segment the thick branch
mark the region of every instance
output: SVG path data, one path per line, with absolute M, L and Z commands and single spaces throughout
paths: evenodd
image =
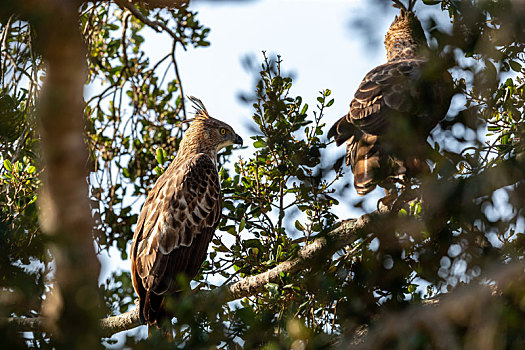
M 362 232 L 368 232 L 376 217 L 387 215 L 389 213 L 380 215 L 374 212 L 370 214 L 366 214 L 357 219 L 343 221 L 338 227 L 331 231 L 324 237 L 319 238 L 299 250 L 296 258 L 286 261 L 267 271 L 253 276 L 246 277 L 238 281 L 224 285 L 211 291 L 200 291 L 198 298 L 205 299 L 210 297 L 219 298 L 224 302 L 230 301 L 257 294 L 264 291 L 267 284 L 272 283 L 279 282 L 282 273 L 292 274 L 301 270 L 313 266 L 312 262 L 317 259 L 330 257 L 333 253 L 357 239 Z M 105 332 L 114 326 L 113 333 L 132 328 L 141 324 L 138 318 L 138 311 L 135 309 L 125 314 L 108 318 L 101 321 Z
M 109 317 L 101 320 L 100 325 L 103 335 L 108 337 L 113 334 L 140 326 L 142 323 L 139 317 L 139 311 L 137 307 L 127 312 L 120 315 Z
M 39 197 L 41 227 L 48 236 L 48 247 L 54 257 L 55 267 L 54 275 L 56 282 L 52 293 L 46 294 L 43 309 L 45 327 L 53 332 L 52 346 L 59 348 L 100 348 L 97 323 L 101 315 L 99 311 L 100 291 L 97 284 L 100 266 L 94 251 L 92 237 L 92 220 L 86 178 L 88 174 L 88 152 L 83 136 L 84 123 L 83 114 L 83 89 L 86 78 L 85 47 L 79 30 L 78 8 L 83 1 L 41 0 L 8 0 L 1 3 L 0 12 L 15 13 L 31 23 L 36 32 L 36 47 L 40 52 L 46 65 L 45 79 L 37 108 L 43 165 L 43 190 Z M 12 323 L 20 324 L 34 331 L 40 323 L 32 319 L 11 319 Z
M 240 280 L 240 281 L 222 286 L 212 291 L 201 291 L 198 297 L 203 299 L 213 296 L 221 297 L 225 302 L 251 295 L 264 291 L 266 284 L 270 282 L 278 282 L 281 272 L 292 273 L 296 272 L 303 268 L 311 266 L 311 261 L 316 258 L 330 256 L 331 254 L 345 245 L 354 241 L 359 231 L 364 230 L 366 224 L 370 222 L 372 217 L 378 214 L 367 214 L 356 220 L 349 220 L 342 222 L 339 226 L 324 237 L 318 238 L 312 243 L 299 250 L 297 258 L 285 262 L 268 271 L 255 276 L 251 276 Z M 106 336 L 129 329 L 134 328 L 142 324 L 139 318 L 138 308 L 134 309 L 121 315 L 109 317 L 100 321 L 100 325 L 102 329 L 102 333 Z M 17 329 L 21 331 L 43 331 L 43 318 L 10 318 L 7 322 L 18 325 Z
M 310 244 L 304 247 L 299 250 L 296 258 L 286 261 L 271 269 L 263 273 L 256 275 L 246 277 L 238 281 L 224 285 L 208 293 L 215 295 L 222 295 L 226 301 L 234 300 L 255 294 L 264 291 L 267 283 L 279 282 L 281 273 L 287 273 L 292 274 L 301 270 L 312 266 L 312 261 L 321 258 L 325 259 L 344 246 L 356 240 L 360 232 L 367 232 L 367 225 L 379 214 L 373 213 L 371 214 L 366 214 L 357 219 L 343 221 L 337 228 L 328 233 L 326 237 L 320 237 Z
M 130 311 L 119 315 L 106 318 L 100 320 L 99 324 L 102 336 L 109 337 L 116 333 L 134 328 L 142 325 L 139 316 L 138 308 L 135 308 Z M 47 326 L 48 323 L 45 317 L 28 318 L 16 317 L 7 318 L 7 323 L 11 325 L 19 331 L 22 332 L 53 332 Z

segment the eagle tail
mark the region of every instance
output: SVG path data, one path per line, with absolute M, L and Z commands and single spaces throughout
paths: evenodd
M 147 324 L 151 325 L 155 324 L 159 327 L 162 322 L 166 317 L 166 312 L 163 306 L 164 302 L 164 296 L 155 294 L 148 290 L 144 299 L 144 304 L 142 310 L 142 314 Z
M 180 292 L 173 292 L 168 296 L 156 294 L 147 290 L 145 298 L 141 299 L 141 307 L 140 312 L 141 316 L 148 325 L 154 325 L 158 328 L 163 328 L 163 324 L 166 320 L 170 321 L 174 316 L 173 312 L 169 310 L 173 307 L 173 301 L 176 301 L 179 296 Z
M 347 147 L 347 155 L 346 153 L 347 164 L 351 165 L 354 176 L 354 186 L 356 189 L 358 194 L 362 196 L 372 191 L 376 186 L 375 180 L 377 176 L 377 172 L 380 168 L 380 154 L 377 148 L 377 136 L 366 134 L 364 134 L 362 138 L 356 143 L 349 144 Z

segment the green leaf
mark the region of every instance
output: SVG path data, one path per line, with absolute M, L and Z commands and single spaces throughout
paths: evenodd
M 35 172 L 36 168 L 35 166 L 29 166 L 26 170 L 27 173 L 31 174 Z
M 166 152 L 160 147 L 158 147 L 156 153 L 156 159 L 160 166 L 164 164 L 166 160 L 165 156 Z
M 5 159 L 3 165 L 4 163 L 4 167 L 7 171 L 11 172 L 13 170 L 12 163 L 7 159 Z
M 28 205 L 34 203 L 37 199 L 37 195 L 34 195 L 30 202 L 29 201 Z
M 221 246 L 215 247 L 215 251 L 219 252 L 223 252 L 224 253 L 229 252 L 229 249 L 223 244 L 219 245 Z
M 510 63 L 510 65 L 511 69 L 517 72 L 520 72 L 522 68 L 521 64 L 520 64 L 516 61 L 511 60 L 509 63 Z
M 280 258 L 283 256 L 282 245 L 279 245 L 277 248 L 276 261 L 279 257 Z
M 257 140 L 259 141 L 255 141 L 253 145 L 254 145 L 255 148 L 261 148 L 266 146 L 267 145 L 265 141 L 261 140 Z
M 295 228 L 300 231 L 304 231 L 305 229 L 303 225 L 298 221 L 300 220 L 296 220 L 295 223 Z
M 261 241 L 258 239 L 252 238 L 254 239 L 248 239 L 243 242 L 244 246 L 247 248 L 262 247 Z
M 304 104 L 304 105 L 300 113 L 300 114 L 304 114 L 306 113 L 308 108 L 308 104 Z
M 334 101 L 334 99 L 331 99 L 326 105 L 326 107 L 329 107 L 333 105 Z
M 242 218 L 239 225 L 239 229 L 238 231 L 239 233 L 244 229 L 245 225 L 245 220 L 246 219 Z

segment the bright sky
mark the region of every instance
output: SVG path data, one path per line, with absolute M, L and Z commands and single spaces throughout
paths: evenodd
M 191 7 L 199 11 L 198 20 L 211 29 L 208 39 L 211 43 L 211 47 L 176 51 L 185 94 L 199 97 L 213 116 L 230 123 L 244 139 L 246 145 L 250 135 L 245 127 L 251 121 L 252 109 L 237 98 L 241 92 L 252 92 L 254 88 L 253 75 L 245 71 L 241 63 L 243 57 L 250 54 L 259 63 L 262 59 L 261 50 L 281 55 L 283 60 L 281 68 L 285 72 L 292 72 L 295 77 L 292 95 L 301 95 L 310 106 L 310 112 L 314 109 L 319 90 L 330 88 L 336 103 L 328 110 L 325 121 L 329 126 L 347 112 L 349 104 L 361 80 L 369 70 L 386 61 L 384 47 L 370 48 L 362 31 L 354 30 L 349 23 L 368 7 L 371 0 L 260 0 L 237 3 L 205 1 L 195 2 Z M 163 36 L 152 32 L 146 36 L 145 51 L 155 59 L 163 56 L 170 48 Z M 117 250 L 111 250 L 111 257 L 101 256 L 103 270 L 99 281 L 105 280 L 111 272 L 117 269 L 129 270 L 129 261 L 120 261 Z M 378 33 L 384 35 L 398 10 L 389 8 L 372 14 L 371 18 Z M 335 211 L 342 218 L 356 217 L 360 213 L 341 204 Z M 382 192 L 377 190 L 370 195 L 365 206 L 368 210 L 373 210 Z M 332 144 L 330 151 L 334 158 L 345 153 L 343 147 L 337 148 Z M 254 150 L 249 148 L 241 153 L 247 157 Z M 357 197 L 355 190 L 346 192 Z

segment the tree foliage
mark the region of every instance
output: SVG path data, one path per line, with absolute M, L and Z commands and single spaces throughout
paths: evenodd
M 204 300 L 199 295 L 227 283 L 259 275 L 297 257 L 299 250 L 329 235 L 341 223 L 333 211 L 335 204 L 352 205 L 348 169 L 327 151 L 336 147 L 326 140 L 325 116 L 334 102 L 329 89 L 320 91 L 316 101 L 309 104 L 293 93 L 293 79 L 285 73 L 281 59 L 263 54 L 255 86 L 246 99 L 253 107 L 252 155 L 236 160 L 229 149 L 220 156 L 220 175 L 224 199 L 222 220 L 200 273 L 182 299 L 169 301 L 175 313 L 174 338 L 171 342 L 155 331 L 148 340 L 126 336 L 126 345 L 140 347 L 312 348 L 364 342 L 361 346 L 402 348 L 490 346 L 497 348 L 521 348 L 523 344 L 525 285 L 522 275 L 509 281 L 497 273 L 524 261 L 524 121 L 525 9 L 511 1 L 442 1 L 422 1 L 450 15 L 451 27 L 445 30 L 430 17 L 423 23 L 430 41 L 426 78 L 448 69 L 454 77 L 456 95 L 452 109 L 430 136 L 427 156 L 432 172 L 416 179 L 407 179 L 402 192 L 391 211 L 373 216 L 370 223 L 334 255 L 313 258 L 307 267 L 296 273 L 281 273 L 279 280 L 237 301 L 226 303 L 222 295 L 210 293 Z M 177 48 L 208 46 L 208 31 L 185 1 L 170 10 L 116 0 L 108 6 L 97 2 L 81 4 L 78 21 L 86 45 L 88 72 L 84 105 L 86 147 L 90 155 L 90 197 L 95 224 L 92 237 L 99 252 L 115 246 L 125 260 L 142 200 L 176 152 L 188 115 L 175 53 Z M 1 203 L 0 220 L 0 317 L 35 317 L 42 313 L 42 301 L 54 282 L 49 240 L 39 222 L 41 178 L 47 170 L 39 155 L 40 135 L 35 116 L 42 78 L 46 76 L 41 50 L 33 38 L 47 34 L 35 31 L 34 21 L 0 4 L 1 53 L 0 74 Z M 128 271 L 115 271 L 101 287 L 109 314 L 120 314 L 134 307 L 134 296 Z M 142 46 L 149 29 L 169 39 L 168 51 L 157 61 L 152 61 Z M 0 334 L 10 344 L 25 345 L 10 323 L 2 322 Z M 428 311 L 429 300 L 437 303 L 437 326 L 417 317 Z M 493 293 L 472 304 L 463 295 L 474 295 L 492 281 Z M 34 331 L 31 345 L 44 348 L 53 334 Z M 447 310 L 453 298 L 466 302 L 462 316 Z M 419 323 L 403 318 L 406 329 L 389 321 L 392 315 L 412 315 Z M 472 335 L 482 330 L 488 335 L 480 339 Z M 420 102 L 432 107 L 433 100 Z
M 38 153 L 38 131 L 34 128 L 35 122 L 34 114 L 42 63 L 33 46 L 34 34 L 28 24 L 10 18 L 2 22 L 2 46 L 0 70 L 0 146 L 2 165 L 0 172 L 1 181 L 0 190 L 0 245 L 2 250 L 0 260 L 0 276 L 2 316 L 15 315 L 34 315 L 39 311 L 44 291 L 45 276 L 50 270 L 48 253 L 44 248 L 45 243 L 38 220 L 37 192 L 40 186 L 39 176 L 41 169 Z M 2 337 L 7 339 L 7 330 L 2 328 Z

